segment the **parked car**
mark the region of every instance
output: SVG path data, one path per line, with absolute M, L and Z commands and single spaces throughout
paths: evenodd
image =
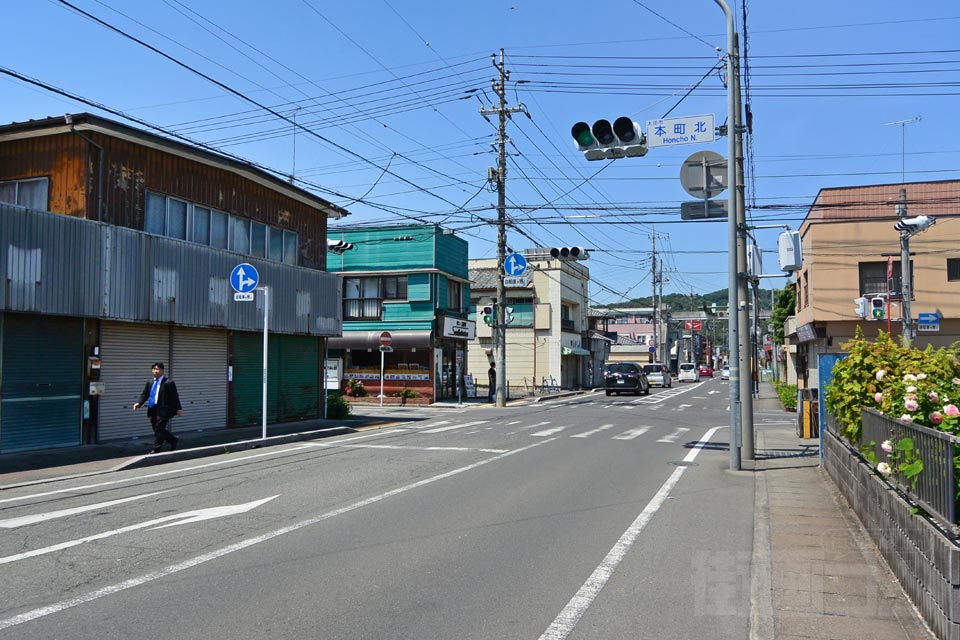
M 639 364 L 630 362 L 608 364 L 604 373 L 606 395 L 610 396 L 613 392 L 619 395 L 624 392 L 630 392 L 636 395 L 642 394 L 649 395 L 650 384 L 644 370 Z
M 729 365 L 724 365 L 721 370 L 721 380 L 729 380 L 730 378 L 730 374 Z
M 703 364 L 699 366 L 699 373 L 700 377 L 708 377 L 713 378 L 713 371 L 712 367 L 708 365 Z
M 643 364 L 643 369 L 651 386 L 672 387 L 672 378 L 670 372 L 663 364 L 657 363 Z
M 696 364 L 692 363 L 681 363 L 679 367 L 678 382 L 699 382 L 700 378 L 698 369 Z

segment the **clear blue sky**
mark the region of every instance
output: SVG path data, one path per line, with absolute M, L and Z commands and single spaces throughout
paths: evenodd
M 495 166 L 494 129 L 477 111 L 493 101 L 491 54 L 505 48 L 510 106 L 523 102 L 532 118 L 517 113 L 509 126 L 508 193 L 511 247 L 579 245 L 591 248 L 592 302 L 604 305 L 651 293 L 650 238 L 655 232 L 665 269 L 665 292 L 703 293 L 726 288 L 726 222 L 679 223 L 679 202 L 689 199 L 677 180 L 681 161 L 696 150 L 711 149 L 726 155 L 726 143 L 652 150 L 645 158 L 587 163 L 574 148 L 569 132 L 572 123 L 628 115 L 640 123 L 664 116 L 715 114 L 718 124 L 726 120 L 726 93 L 717 73 L 709 74 L 726 42 L 723 13 L 712 0 L 653 0 L 440 2 L 420 0 L 363 0 L 346 4 L 311 0 L 158 0 L 151 2 L 70 0 L 78 7 L 311 130 L 295 132 L 292 124 L 53 0 L 36 0 L 7 6 L 0 58 L 3 67 L 288 174 L 317 192 L 353 212 L 343 223 L 435 221 L 460 231 L 475 258 L 495 256 L 495 194 L 484 188 L 488 166 Z M 753 129 L 749 152 L 748 214 L 758 224 L 786 223 L 796 228 L 821 187 L 901 182 L 902 167 L 907 181 L 960 179 L 960 144 L 956 112 L 960 94 L 960 6 L 953 0 L 788 3 L 731 1 L 743 39 L 742 9 L 747 9 L 746 41 Z M 0 76 L 0 123 L 96 109 L 6 76 Z M 757 233 L 764 251 L 776 250 L 776 231 Z M 767 253 L 764 271 L 776 272 L 776 255 Z M 923 120 L 907 125 L 887 125 L 916 116 Z M 778 278 L 762 286 L 783 286 Z

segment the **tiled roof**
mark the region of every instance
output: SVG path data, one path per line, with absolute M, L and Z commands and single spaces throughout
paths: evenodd
M 495 269 L 469 269 L 469 277 L 471 284 L 471 291 L 479 290 L 496 289 L 497 285 L 497 273 Z
M 831 188 L 822 188 L 808 213 L 805 222 L 815 222 L 819 221 L 897 217 L 896 207 L 901 187 L 906 189 L 908 216 L 960 214 L 960 180 Z

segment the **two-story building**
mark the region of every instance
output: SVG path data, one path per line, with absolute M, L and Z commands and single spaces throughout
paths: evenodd
M 248 262 L 258 270 L 260 287 L 269 289 L 268 422 L 282 422 L 323 417 L 322 365 L 327 337 L 340 334 L 341 321 L 339 279 L 325 272 L 327 219 L 345 216 L 346 211 L 251 164 L 87 113 L 0 126 L 0 276 L 4 285 L 0 293 L 0 452 L 84 444 L 119 439 L 153 438 L 147 417 L 131 410 L 156 360 L 166 363 L 166 373 L 177 381 L 185 414 L 172 422 L 174 430 L 209 429 L 259 424 L 262 416 L 264 293 L 258 290 L 253 301 L 235 301 L 229 276 L 237 265 Z
M 330 357 L 340 359 L 343 380 L 353 379 L 362 382 L 372 395 L 379 395 L 381 371 L 380 335 L 384 332 L 390 333 L 390 351 L 384 354 L 384 395 L 391 395 L 407 388 L 430 400 L 453 398 L 464 391 L 456 385 L 465 371 L 468 344 L 475 336 L 474 321 L 468 318 L 470 287 L 468 276 L 468 242 L 437 225 L 393 225 L 339 229 L 329 235 L 331 242 L 342 242 L 353 246 L 337 255 L 331 254 L 327 267 L 329 271 L 339 273 L 343 281 L 343 335 L 330 340 Z
M 586 388 L 601 384 L 600 377 L 604 360 L 608 356 L 609 341 L 591 332 L 588 321 L 588 300 L 589 270 L 583 262 L 551 257 L 549 249 L 537 248 L 523 251 L 528 264 L 526 275 L 505 280 L 507 303 L 513 310 L 513 321 L 506 329 L 506 370 L 504 380 L 512 389 L 530 389 L 541 386 L 545 381 L 567 389 Z M 497 281 L 496 258 L 470 261 L 472 311 L 495 301 Z M 480 348 L 471 350 L 468 369 L 482 385 L 486 385 L 486 372 L 494 357 L 493 333 L 490 327 L 477 321 L 477 340 Z
M 826 353 L 838 353 L 860 326 L 867 337 L 875 337 L 879 331 L 890 331 L 896 339 L 902 334 L 900 234 L 895 228 L 901 189 L 906 189 L 906 217 L 933 216 L 938 221 L 931 228 L 912 237 L 909 242 L 912 289 L 911 314 L 916 322 L 920 314 L 938 318 L 937 322 L 919 326 L 920 330 L 913 343 L 918 348 L 948 346 L 960 338 L 960 180 L 821 189 L 801 226 L 803 265 L 796 275 L 796 316 L 785 331 L 787 337 L 788 363 L 795 368 L 800 387 L 818 387 L 818 355 Z M 883 306 L 883 320 L 862 319 L 856 314 L 854 300 L 862 296 L 872 299 L 889 297 L 890 304 Z M 787 372 L 787 379 L 793 379 L 793 372 Z

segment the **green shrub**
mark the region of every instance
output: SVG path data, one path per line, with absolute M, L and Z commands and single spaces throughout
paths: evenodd
M 367 389 L 362 382 L 351 377 L 347 382 L 345 389 L 346 395 L 353 397 L 364 397 L 368 395 Z
M 330 391 L 327 396 L 327 419 L 344 419 L 349 418 L 352 414 L 352 407 L 343 394 L 338 391 Z
M 791 385 L 783 383 L 775 383 L 774 386 L 777 393 L 786 411 L 796 411 L 797 407 L 797 403 L 798 387 L 795 385 Z

